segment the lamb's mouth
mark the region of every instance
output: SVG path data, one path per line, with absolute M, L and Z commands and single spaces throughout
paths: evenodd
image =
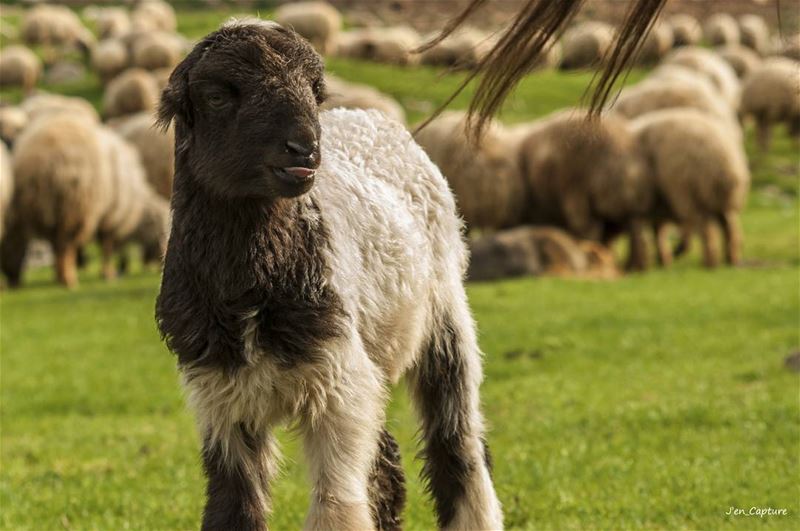
M 304 167 L 273 167 L 273 173 L 282 181 L 287 184 L 294 186 L 300 186 L 312 182 L 316 174 L 316 170 Z

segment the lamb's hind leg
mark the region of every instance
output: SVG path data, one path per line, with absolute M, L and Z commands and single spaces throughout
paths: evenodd
M 368 492 L 373 521 L 378 531 L 399 531 L 402 527 L 402 513 L 406 500 L 405 480 L 401 464 L 401 459 L 398 445 L 396 441 L 385 428 L 380 435 L 378 452 L 371 472 Z
M 478 390 L 481 378 L 480 357 L 472 321 L 465 301 L 440 318 L 433 332 L 427 349 L 410 375 L 412 393 L 421 416 L 425 461 L 423 472 L 434 500 L 439 526 L 444 529 L 473 530 L 502 529 L 502 513 L 491 480 L 489 454 L 485 443 L 482 418 L 479 409 Z
M 730 265 L 737 265 L 740 259 L 742 240 L 742 232 L 737 212 L 728 212 L 720 216 L 720 224 L 722 228 L 725 242 L 726 261 Z

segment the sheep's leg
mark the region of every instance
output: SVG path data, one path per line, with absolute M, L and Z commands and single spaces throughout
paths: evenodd
M 644 221 L 640 219 L 634 219 L 629 222 L 630 251 L 627 269 L 633 271 L 642 271 L 646 270 L 648 265 L 647 254 L 647 246 L 644 233 Z
M 316 530 L 361 531 L 376 528 L 372 518 L 368 488 L 375 461 L 379 451 L 379 442 L 383 420 L 384 390 L 378 371 L 361 348 L 346 354 L 348 358 L 346 377 L 340 377 L 330 383 L 325 402 L 306 412 L 302 421 L 305 447 L 313 489 L 311 504 L 304 528 Z
M 399 448 L 396 441 L 388 431 L 384 428 L 380 436 L 378 452 L 371 472 L 368 492 L 373 521 L 377 530 L 382 531 L 396 531 L 402 529 L 402 513 L 406 499 L 405 480 L 402 468 Z
M 672 263 L 672 254 L 669 247 L 668 236 L 668 223 L 659 221 L 654 224 L 653 229 L 657 250 L 657 254 L 659 265 L 663 267 L 669 267 Z
M 116 279 L 117 273 L 113 262 L 114 257 L 115 247 L 113 239 L 109 237 L 101 238 L 102 262 L 102 274 L 104 279 L 108 281 Z
M 729 265 L 737 265 L 740 259 L 742 236 L 742 231 L 738 216 L 735 212 L 727 212 L 720 217 L 720 222 L 723 232 L 725 240 L 726 260 Z
M 703 262 L 706 267 L 713 268 L 717 266 L 719 260 L 717 244 L 717 240 L 714 228 L 714 223 L 712 219 L 706 219 L 702 221 L 701 230 L 701 237 L 703 249 Z
M 757 136 L 757 142 L 761 150 L 765 152 L 768 151 L 771 140 L 771 125 L 768 119 L 760 118 L 756 120 Z
M 685 254 L 690 250 L 691 242 L 691 238 L 693 231 L 693 225 L 689 222 L 685 222 L 680 225 L 680 240 L 673 251 L 674 257 L 679 257 Z
M 425 461 L 423 473 L 434 500 L 440 528 L 456 530 L 502 529 L 502 512 L 491 481 L 489 452 L 485 442 L 482 418 L 479 408 L 478 388 L 481 378 L 480 355 L 471 318 L 465 303 L 452 306 L 451 312 L 458 312 L 456 319 L 446 314 L 433 332 L 428 347 L 410 376 L 412 395 L 421 416 Z
M 20 223 L 11 221 L 0 243 L 0 265 L 10 287 L 16 287 L 20 286 L 22 279 L 23 267 L 29 241 L 29 236 L 24 226 Z
M 207 500 L 203 515 L 202 531 L 266 531 L 266 513 L 268 509 L 268 483 L 275 469 L 277 451 L 272 435 L 268 433 L 259 433 L 240 423 L 234 426 L 224 442 L 207 437 L 204 442 L 202 457 L 207 480 Z
M 77 249 L 75 245 L 71 243 L 59 244 L 55 245 L 56 265 L 56 280 L 70 289 L 78 287 L 77 262 Z

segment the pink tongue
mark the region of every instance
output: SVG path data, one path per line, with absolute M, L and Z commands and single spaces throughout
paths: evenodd
M 315 174 L 315 170 L 303 167 L 286 167 L 282 169 L 292 175 L 301 178 L 307 178 Z

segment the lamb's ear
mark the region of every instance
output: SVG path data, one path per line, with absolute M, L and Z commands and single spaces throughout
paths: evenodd
M 176 66 L 170 76 L 167 84 L 161 94 L 156 124 L 165 130 L 173 119 L 180 120 L 190 128 L 192 124 L 192 108 L 189 93 L 189 72 L 200 59 L 208 47 L 215 39 L 217 32 L 214 32 L 196 44 L 192 51 Z

